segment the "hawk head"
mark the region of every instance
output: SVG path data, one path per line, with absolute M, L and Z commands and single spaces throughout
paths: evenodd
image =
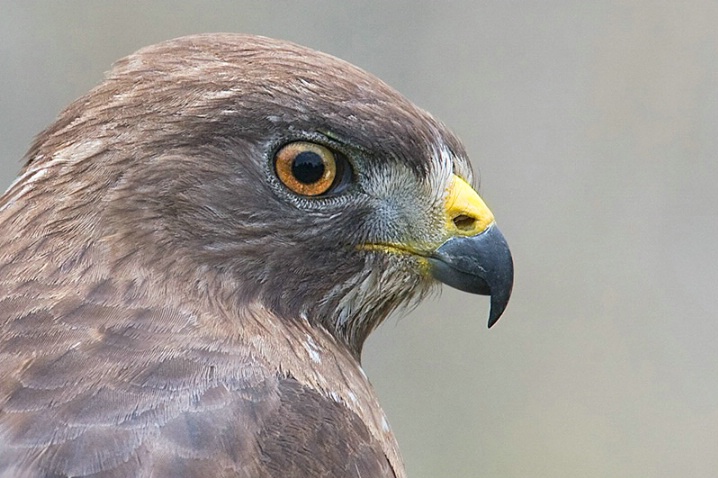
M 36 139 L 22 176 L 5 197 L 0 207 L 36 190 L 53 191 L 55 205 L 40 221 L 23 221 L 25 234 L 43 227 L 42 237 L 62 236 L 60 247 L 80 251 L 83 244 L 102 244 L 103 260 L 119 271 L 125 262 L 160 281 L 163 276 L 179 277 L 188 287 L 208 297 L 221 297 L 236 304 L 258 303 L 288 320 L 304 320 L 325 328 L 357 356 L 367 335 L 397 306 L 422 296 L 437 280 L 469 292 L 491 295 L 490 326 L 499 318 L 509 300 L 513 276 L 511 255 L 489 209 L 471 186 L 475 182 L 463 146 L 447 128 L 376 78 L 344 61 L 296 45 L 260 37 L 227 34 L 186 37 L 147 48 L 117 63 L 103 83 L 64 111 L 57 122 Z M 75 266 L 83 261 L 75 255 Z

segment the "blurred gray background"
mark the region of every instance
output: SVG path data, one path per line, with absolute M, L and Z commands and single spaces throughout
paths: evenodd
M 482 180 L 482 192 L 512 246 L 517 272 L 513 299 L 504 317 L 490 332 L 486 328 L 488 300 L 447 289 L 405 316 L 391 318 L 370 339 L 362 360 L 395 430 L 411 477 L 718 477 L 718 322 L 716 318 L 718 275 L 718 3 L 711 1 L 494 1 L 452 2 L 151 2 L 0 2 L 0 190 L 10 183 L 33 136 L 50 123 L 64 106 L 99 82 L 113 61 L 144 45 L 190 33 L 216 31 L 250 32 L 291 40 L 339 56 L 376 74 L 451 126 L 463 139 Z

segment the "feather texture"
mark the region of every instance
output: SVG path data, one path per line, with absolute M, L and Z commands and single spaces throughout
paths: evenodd
M 445 127 L 376 78 L 340 60 L 289 43 L 245 35 L 216 34 L 188 37 L 149 47 L 117 63 L 105 82 L 67 108 L 31 147 L 23 173 L 0 199 L 0 412 L 0 477 L 405 477 L 405 473 L 392 432 L 358 361 L 367 335 L 397 307 L 424 294 L 433 283 L 418 257 L 390 256 L 360 249 L 362 244 L 416 239 L 436 241 L 444 222 L 442 203 L 452 173 L 472 180 L 461 144 Z M 353 183 L 340 195 L 308 199 L 290 193 L 278 182 L 271 165 L 277 147 L 296 140 L 318 142 L 349 157 Z

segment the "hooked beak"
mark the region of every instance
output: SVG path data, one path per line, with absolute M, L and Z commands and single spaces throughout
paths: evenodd
M 449 187 L 445 207 L 447 226 L 451 236 L 427 257 L 432 275 L 435 279 L 465 292 L 491 296 L 491 304 L 488 323 L 489 328 L 496 323 L 504 311 L 510 298 L 513 284 L 513 261 L 507 242 L 495 223 L 493 215 L 481 198 L 472 187 L 461 178 L 454 176 Z
M 450 286 L 466 292 L 491 296 L 491 304 L 488 323 L 489 328 L 495 324 L 503 313 L 510 299 L 513 283 L 513 261 L 507 242 L 495 223 L 493 215 L 476 191 L 463 179 L 455 175 L 450 180 L 444 204 L 443 244 L 416 246 L 413 242 L 366 244 L 360 247 L 364 249 L 377 250 L 395 254 L 409 254 L 420 257 L 433 278 Z
M 442 244 L 428 259 L 432 276 L 445 284 L 466 292 L 492 296 L 488 323 L 489 328 L 495 324 L 506 308 L 511 294 L 513 282 L 513 263 L 511 254 L 504 237 L 497 226 L 493 224 L 480 234 L 468 237 L 452 237 Z

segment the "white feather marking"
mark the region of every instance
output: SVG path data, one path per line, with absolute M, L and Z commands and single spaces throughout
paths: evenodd
M 47 169 L 37 169 L 35 170 L 29 170 L 17 178 L 9 187 L 6 191 L 8 197 L 4 205 L 0 209 L 0 213 L 7 208 L 34 188 L 34 183 L 36 182 L 47 174 Z M 13 189 L 19 187 L 19 190 L 13 192 Z
M 467 158 L 458 156 L 441 140 L 434 148 L 435 165 L 439 166 L 440 174 L 436 175 L 448 180 L 451 176 L 451 174 L 455 174 L 465 179 L 467 183 L 473 185 L 473 172 L 470 166 L 470 163 Z
M 62 164 L 78 162 L 93 156 L 101 152 L 106 145 L 105 141 L 99 140 L 89 140 L 87 141 L 73 144 L 57 151 L 50 160 L 39 165 L 38 167 L 48 169 Z
M 217 91 L 208 91 L 204 93 L 203 98 L 207 100 L 224 99 L 231 97 L 236 93 L 231 90 L 219 90 Z
M 382 416 L 381 418 L 381 422 L 382 430 L 385 432 L 389 432 L 390 430 L 390 428 L 385 416 Z
M 71 145 L 57 151 L 49 160 L 45 161 L 43 157 L 38 157 L 30 164 L 29 168 L 10 185 L 6 192 L 5 204 L 0 208 L 0 212 L 6 209 L 34 189 L 36 183 L 42 178 L 47 175 L 49 170 L 68 164 L 80 161 L 93 156 L 98 153 L 104 148 L 104 142 L 99 140 L 90 140 L 88 141 Z M 16 191 L 13 191 L 14 188 L 20 188 Z
M 449 187 L 454 170 L 454 165 L 457 158 L 443 141 L 434 147 L 433 155 L 434 159 L 432 165 L 434 168 L 433 174 L 428 175 L 430 190 L 437 195 L 433 200 L 443 203 Z M 456 171 L 460 175 L 464 175 L 467 171 Z M 470 182 L 471 178 L 465 178 Z
M 321 363 L 321 359 L 320 352 L 318 347 L 310 335 L 306 334 L 306 341 L 302 344 L 308 353 L 312 361 L 316 363 Z

